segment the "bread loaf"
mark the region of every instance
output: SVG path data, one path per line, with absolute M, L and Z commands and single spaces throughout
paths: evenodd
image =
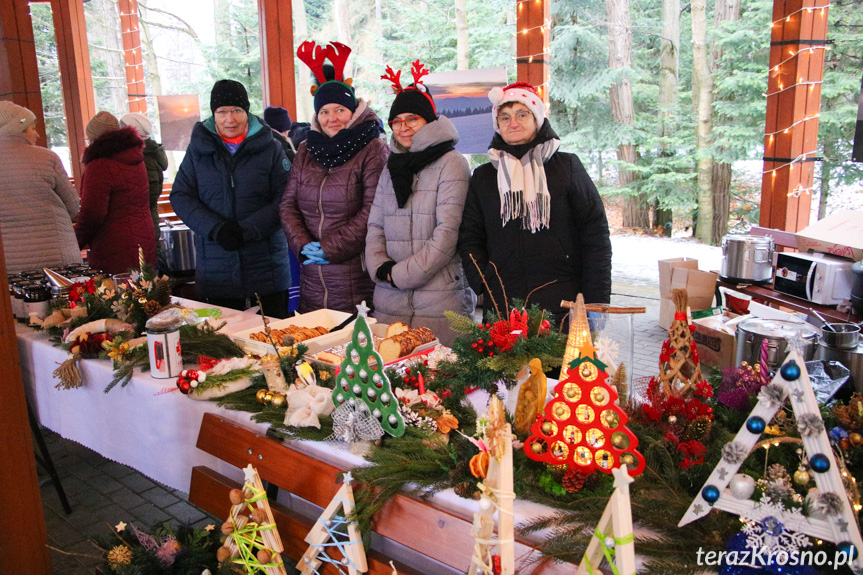
M 271 329 L 272 341 L 278 344 L 282 344 L 284 337 L 289 335 L 293 337 L 294 341 L 298 343 L 329 333 L 329 329 L 321 326 L 315 327 L 303 327 L 294 325 L 290 325 L 280 329 Z M 266 332 L 262 331 L 251 334 L 249 338 L 253 340 L 270 344 L 270 340 L 267 336 Z
M 402 322 L 398 321 L 391 324 L 387 327 L 386 333 L 386 337 L 390 338 L 410 330 L 410 327 Z
M 435 336 L 428 328 L 422 327 L 417 327 L 382 340 L 379 346 L 378 351 L 385 363 L 387 363 L 410 354 L 418 347 L 427 343 L 434 342 Z

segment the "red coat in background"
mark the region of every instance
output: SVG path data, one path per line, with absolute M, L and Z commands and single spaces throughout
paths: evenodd
M 143 157 L 143 142 L 131 126 L 102 135 L 86 149 L 83 158 L 85 169 L 82 177 L 81 194 L 81 207 L 74 227 L 80 248 L 90 247 L 88 262 L 91 267 L 113 274 L 122 273 L 139 267 L 138 248 L 142 248 L 146 262 L 155 265 L 155 228 L 149 207 L 149 183 Z

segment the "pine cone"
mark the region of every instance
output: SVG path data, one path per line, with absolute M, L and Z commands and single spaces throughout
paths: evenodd
M 783 483 L 790 485 L 791 483 L 791 477 L 788 472 L 782 464 L 778 463 L 769 466 L 767 470 L 766 479 L 769 481 Z
M 702 440 L 708 436 L 712 427 L 712 423 L 709 417 L 705 416 L 700 416 L 691 423 L 685 435 L 686 435 L 686 440 Z
M 591 491 L 599 487 L 600 479 L 600 475 L 597 473 L 591 473 L 586 477 L 583 488 Z
M 587 477 L 581 472 L 570 467 L 565 473 L 561 481 L 563 488 L 569 493 L 574 493 L 580 491 L 584 486 Z
M 454 487 L 454 491 L 456 495 L 466 499 L 478 499 L 477 495 L 479 492 L 476 488 L 475 484 L 471 482 L 466 481 L 458 484 Z
M 144 311 L 148 317 L 152 317 L 161 312 L 163 307 L 158 302 L 153 300 L 149 300 L 144 306 Z
M 162 278 L 156 278 L 154 281 L 154 285 L 152 293 L 152 298 L 162 306 L 166 306 L 170 304 L 171 291 L 170 282 L 171 281 L 164 277 Z

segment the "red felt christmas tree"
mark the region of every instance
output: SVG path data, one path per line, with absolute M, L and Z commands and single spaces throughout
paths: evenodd
M 524 446 L 527 457 L 555 466 L 566 465 L 586 475 L 598 470 L 608 473 L 626 463 L 630 475 L 635 476 L 643 471 L 645 464 L 643 456 L 637 451 L 638 439 L 626 426 L 629 418 L 616 403 L 619 394 L 607 383 L 606 365 L 596 359 L 595 349 L 589 341 L 579 348 L 579 357 L 572 362 L 566 377 L 557 384 L 554 398 L 545 407 L 544 414 L 538 417 Z

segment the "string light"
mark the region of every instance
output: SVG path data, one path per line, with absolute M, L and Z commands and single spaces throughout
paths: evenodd
M 814 10 L 820 10 L 822 15 L 824 15 L 824 10 L 832 5 L 828 3 L 824 6 L 802 7 L 798 9 L 784 17 L 774 21 L 771 23 L 771 27 L 775 24 L 781 23 L 783 20 L 790 21 L 790 17 L 799 13 L 805 10 L 811 13 Z
M 770 133 L 765 133 L 764 136 L 772 136 L 781 132 L 784 133 L 788 133 L 790 129 L 795 126 L 810 120 L 816 119 L 820 117 L 820 113 L 818 113 L 813 116 L 808 116 L 791 124 L 791 125 L 785 128 L 782 128 L 774 132 Z

